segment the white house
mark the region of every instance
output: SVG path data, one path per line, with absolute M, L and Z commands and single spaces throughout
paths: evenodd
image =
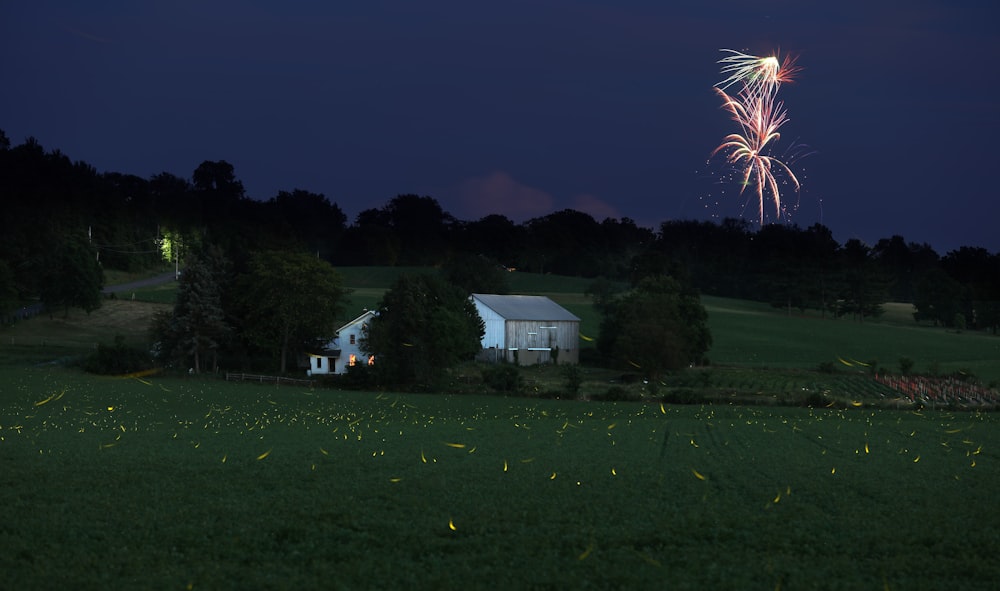
M 375 312 L 366 310 L 363 314 L 340 327 L 335 338 L 321 351 L 308 354 L 309 368 L 306 373 L 310 376 L 332 374 L 345 374 L 348 368 L 359 363 L 374 364 L 374 356 L 368 356 L 360 350 L 360 341 L 368 322 L 375 316 Z
M 493 361 L 517 361 L 521 366 L 555 361 L 561 364 L 575 364 L 579 362 L 579 327 L 580 319 L 545 296 L 516 295 L 472 294 L 471 299 L 485 325 L 485 332 L 481 341 L 483 349 L 480 355 L 481 359 Z

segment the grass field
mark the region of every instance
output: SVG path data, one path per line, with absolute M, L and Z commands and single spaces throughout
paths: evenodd
M 814 409 L 567 402 L 475 396 L 372 394 L 226 383 L 209 379 L 92 377 L 62 368 L 0 367 L 0 536 L 4 589 L 421 589 L 578 588 L 693 589 L 995 589 L 1000 576 L 1000 514 L 994 509 L 1000 474 L 1000 418 L 997 414 Z

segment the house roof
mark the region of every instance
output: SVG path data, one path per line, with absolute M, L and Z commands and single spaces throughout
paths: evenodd
M 370 310 L 365 310 L 362 314 L 337 329 L 338 334 L 349 327 L 365 320 L 371 317 L 375 316 L 375 312 Z
M 502 317 L 507 320 L 565 321 L 579 321 L 580 319 L 547 297 L 543 296 L 520 295 L 472 294 L 473 298 L 492 310 Z

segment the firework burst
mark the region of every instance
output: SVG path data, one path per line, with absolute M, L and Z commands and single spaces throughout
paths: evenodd
M 780 138 L 779 129 L 788 122 L 787 112 L 776 96 L 781 84 L 790 81 L 798 70 L 793 59 L 786 57 L 783 62 L 775 56 L 758 57 L 731 50 L 720 50 L 729 55 L 719 60 L 721 72 L 726 78 L 715 86 L 715 91 L 723 99 L 723 106 L 739 126 L 739 132 L 727 135 L 711 155 L 724 154 L 727 162 L 737 170 L 740 177 L 740 195 L 750 186 L 757 197 L 759 220 L 763 226 L 765 215 L 765 202 L 769 195 L 774 204 L 776 218 L 780 218 L 783 210 L 778 177 L 785 177 L 798 192 L 800 183 L 786 161 L 772 155 L 774 146 Z M 734 85 L 740 89 L 734 95 L 726 91 Z

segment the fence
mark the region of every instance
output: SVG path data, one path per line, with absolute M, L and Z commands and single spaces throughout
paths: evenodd
M 279 376 L 274 376 L 240 373 L 232 373 L 226 372 L 225 377 L 226 381 L 252 382 L 262 384 L 272 384 L 276 386 L 283 385 L 310 386 L 314 384 L 314 380 L 290 378 Z

